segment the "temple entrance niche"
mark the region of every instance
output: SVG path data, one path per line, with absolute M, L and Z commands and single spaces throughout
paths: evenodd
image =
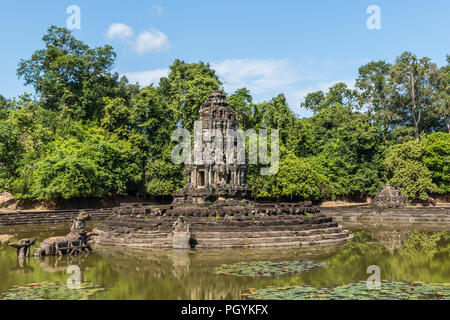
M 205 171 L 198 171 L 198 187 L 200 188 L 204 188 L 205 186 Z

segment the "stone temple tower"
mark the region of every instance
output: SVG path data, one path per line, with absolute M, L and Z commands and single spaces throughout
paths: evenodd
M 235 162 L 231 164 L 227 164 L 225 160 L 226 148 L 228 142 L 226 137 L 227 129 L 238 130 L 238 119 L 234 110 L 230 106 L 223 91 L 213 91 L 200 110 L 200 118 L 203 130 L 208 129 L 218 129 L 222 134 L 222 141 L 224 161 L 211 164 L 192 164 L 186 166 L 186 172 L 188 175 L 188 183 L 180 194 L 174 195 L 174 203 L 186 203 L 201 204 L 215 202 L 231 202 L 250 198 L 251 192 L 246 180 L 247 178 L 247 164 L 239 164 Z M 214 137 L 209 141 L 203 141 L 201 146 L 202 150 L 212 143 L 219 137 Z M 233 152 L 237 158 L 237 142 L 234 142 Z

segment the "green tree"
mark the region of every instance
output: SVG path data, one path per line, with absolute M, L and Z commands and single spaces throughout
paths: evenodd
M 301 103 L 301 107 L 306 109 L 309 110 L 313 111 L 314 114 L 318 113 L 325 105 L 325 94 L 321 91 L 314 91 L 316 92 L 308 93 L 305 98 L 305 101 Z
M 161 157 L 155 159 L 151 158 L 147 161 L 146 172 L 147 179 L 146 184 L 146 190 L 148 194 L 154 197 L 167 197 L 178 191 L 184 186 L 188 179 L 183 174 L 183 166 L 173 164 L 171 160 L 171 155 L 172 145 L 168 145 L 163 151 Z
M 392 185 L 399 188 L 405 196 L 412 200 L 426 201 L 430 193 L 438 191 L 437 187 L 432 180 L 432 173 L 425 165 L 422 161 L 422 157 L 423 153 L 422 148 L 422 143 L 418 140 L 413 140 L 400 144 L 392 146 L 388 151 L 385 161 L 389 180 Z
M 256 111 L 257 117 L 255 120 L 255 129 L 278 129 L 280 136 L 280 140 L 282 144 L 286 144 L 289 136 L 292 132 L 296 117 L 295 115 L 289 107 L 286 98 L 283 94 L 279 94 L 278 96 L 271 99 L 270 101 L 261 103 L 256 105 Z
M 6 120 L 0 119 L 0 192 L 5 191 L 9 191 L 12 180 L 16 175 L 16 171 L 19 165 L 19 162 L 23 153 L 23 147 L 20 141 L 20 133 L 17 127 L 13 126 L 10 122 Z
M 440 105 L 439 93 L 442 89 L 444 82 L 442 73 L 428 57 L 420 58 L 409 52 L 405 52 L 397 58 L 396 62 L 391 69 L 390 81 L 392 86 L 390 97 L 390 106 L 396 116 L 398 124 L 412 125 L 415 129 L 414 136 L 418 140 L 422 131 L 431 132 L 437 128 L 442 128 L 442 122 L 443 118 L 442 109 Z
M 234 109 L 237 115 L 240 124 L 240 128 L 245 130 L 250 129 L 255 127 L 256 106 L 253 102 L 253 99 L 251 95 L 249 90 L 245 88 L 242 88 L 237 90 L 227 98 L 230 103 L 230 106 Z
M 129 118 L 130 123 L 137 128 L 138 132 L 143 135 L 147 150 L 153 158 L 161 156 L 166 146 L 171 143 L 171 135 L 176 126 L 177 117 L 174 111 L 160 92 L 158 88 L 154 88 L 155 87 L 151 86 L 144 88 L 135 96 L 133 100 Z
M 381 120 L 386 131 L 389 129 L 389 115 L 387 111 L 388 109 L 387 89 L 391 65 L 383 61 L 373 61 L 360 67 L 358 71 L 359 73 L 355 85 L 360 91 L 359 97 L 361 105 L 366 109 L 372 126 L 375 119 L 376 121 Z
M 160 79 L 159 91 L 165 102 L 170 109 L 175 115 L 176 122 L 184 128 L 188 130 L 192 130 L 194 122 L 199 118 L 199 110 L 212 91 L 219 89 L 221 83 L 214 70 L 211 69 L 210 65 L 202 62 L 196 63 L 187 63 L 176 59 L 170 67 L 170 72 L 168 76 Z
M 358 104 L 358 94 L 356 90 L 349 89 L 345 83 L 340 82 L 334 85 L 329 88 L 325 95 L 322 91 L 318 91 L 307 94 L 303 103 L 301 103 L 301 107 L 305 108 L 312 111 L 316 114 L 324 109 L 332 106 L 335 104 L 339 104 L 344 105 L 352 109 L 357 108 Z
M 24 80 L 26 85 L 32 85 L 40 96 L 44 108 L 61 112 L 63 116 L 68 116 L 74 119 L 85 119 L 102 118 L 103 97 L 117 97 L 130 98 L 131 94 L 135 88 L 130 89 L 125 78 L 119 79 L 119 75 L 111 73 L 116 55 L 111 46 L 93 48 L 74 38 L 71 31 L 51 25 L 43 39 L 46 47 L 35 52 L 30 59 L 20 61 L 17 71 L 17 75 Z
M 298 129 L 295 152 L 299 156 L 311 158 L 311 162 L 316 170 L 327 178 L 330 183 L 327 193 L 333 197 L 346 196 L 356 196 L 363 199 L 366 195 L 373 195 L 384 182 L 385 178 L 383 159 L 384 146 L 381 131 L 381 127 L 378 123 L 371 127 L 368 120 L 368 116 L 353 111 L 348 107 L 337 103 L 322 110 L 311 118 L 301 120 L 298 125 Z
M 88 197 L 100 197 L 125 193 L 129 190 L 129 186 L 139 181 L 139 171 L 137 166 L 133 163 L 131 145 L 127 142 L 98 128 L 88 128 L 82 127 L 82 137 L 62 137 L 49 144 L 47 152 L 26 173 L 25 181 L 29 182 L 29 190 L 20 190 L 19 197 L 31 197 L 41 199 L 56 199 L 61 198 L 66 199 Z M 19 181 L 17 186 L 24 187 L 23 183 Z
M 276 175 L 268 176 L 260 176 L 257 166 L 253 166 L 250 170 L 249 177 L 249 182 L 252 187 L 253 195 L 257 198 L 261 198 L 284 199 L 288 200 L 297 199 L 305 199 L 318 200 L 326 196 L 325 194 L 328 183 L 327 178 L 316 171 L 307 160 L 299 158 L 283 146 L 280 151 L 280 166 L 279 171 Z
M 444 194 L 450 193 L 450 133 L 435 132 L 423 138 L 423 154 L 422 161 L 431 172 L 433 181 L 439 187 L 439 193 Z

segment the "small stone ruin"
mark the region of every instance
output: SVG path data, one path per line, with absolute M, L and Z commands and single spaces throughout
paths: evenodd
M 401 208 L 405 207 L 405 205 L 409 203 L 408 199 L 402 194 L 400 190 L 395 188 L 388 183 L 378 194 L 375 198 L 372 199 L 370 203 L 370 207 L 376 209 L 397 208 Z

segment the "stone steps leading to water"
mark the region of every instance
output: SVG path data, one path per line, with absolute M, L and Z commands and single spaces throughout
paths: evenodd
M 306 246 L 316 244 L 325 244 L 340 243 L 347 240 L 352 237 L 340 226 L 330 228 L 316 229 L 298 232 L 292 231 L 240 232 L 241 233 L 229 232 L 198 232 L 195 237 L 197 241 L 197 248 L 238 247 L 242 247 L 295 246 Z M 97 239 L 97 244 L 102 245 L 106 245 L 123 246 L 135 248 L 172 248 L 172 233 L 142 232 L 134 234 L 123 234 L 105 233 Z

